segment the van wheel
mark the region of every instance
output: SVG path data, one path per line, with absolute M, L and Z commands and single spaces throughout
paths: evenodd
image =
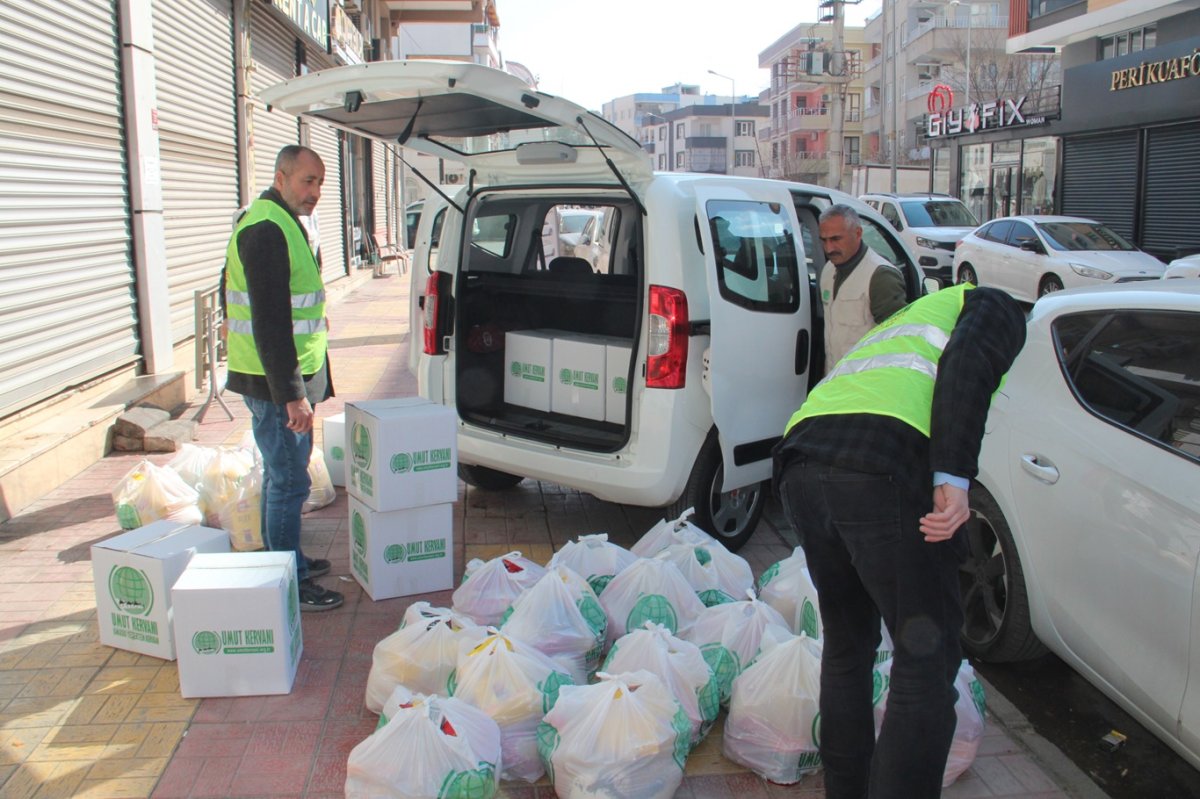
M 509 489 L 519 484 L 524 478 L 520 476 L 476 465 L 458 464 L 458 477 L 469 485 L 483 490 L 496 491 Z
M 690 507 L 695 509 L 693 522 L 716 538 L 731 552 L 737 551 L 750 539 L 763 512 L 766 498 L 766 483 L 760 483 L 726 492 L 721 491 L 723 480 L 723 463 L 718 439 L 714 431 L 701 449 L 682 495 L 667 510 L 668 518 L 676 518 Z

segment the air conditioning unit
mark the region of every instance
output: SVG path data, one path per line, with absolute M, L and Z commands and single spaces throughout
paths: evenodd
M 445 182 L 452 185 L 460 183 L 462 179 L 462 175 L 455 173 L 449 173 L 445 175 Z

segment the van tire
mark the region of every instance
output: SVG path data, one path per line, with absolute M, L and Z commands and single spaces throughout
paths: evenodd
M 473 487 L 489 491 L 498 491 L 513 488 L 525 479 L 521 476 L 476 465 L 460 464 L 458 466 L 458 476 L 464 482 Z
M 722 543 L 729 551 L 734 552 L 741 548 L 751 537 L 764 510 L 767 486 L 765 482 L 728 492 L 720 492 L 723 475 L 723 462 L 717 434 L 714 429 L 701 449 L 682 494 L 667 510 L 667 519 L 678 518 L 687 508 L 694 508 L 695 512 L 691 520 Z

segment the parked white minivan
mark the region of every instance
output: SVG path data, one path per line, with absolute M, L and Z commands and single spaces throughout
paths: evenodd
M 821 370 L 823 348 L 813 278 L 823 262 L 816 217 L 834 202 L 849 203 L 861 212 L 866 242 L 905 271 L 911 299 L 922 290 L 914 258 L 878 213 L 845 194 L 813 185 L 718 175 L 651 172 L 648 155 L 634 138 L 575 104 L 534 90 L 512 74 L 461 62 L 389 61 L 320 70 L 265 90 L 264 101 L 290 113 L 314 116 L 352 132 L 466 163 L 467 181 L 455 196 L 428 196 L 418 227 L 413 269 L 412 318 L 422 334 L 411 337 L 410 361 L 422 397 L 457 409 L 461 478 L 479 488 L 501 489 L 529 477 L 586 491 L 607 501 L 668 509 L 668 516 L 694 506 L 697 522 L 735 550 L 750 537 L 763 509 L 771 468 L 770 451 Z M 595 271 L 586 260 L 566 254 L 547 259 L 542 236 L 547 220 L 567 206 L 601 209 L 612 222 L 607 270 Z

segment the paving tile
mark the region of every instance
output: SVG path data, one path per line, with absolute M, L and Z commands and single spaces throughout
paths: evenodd
M 230 785 L 228 797 L 246 797 L 292 795 L 299 795 L 303 790 L 308 780 L 309 762 L 305 760 L 298 761 L 290 756 L 264 756 L 248 754 L 242 761 L 236 774 Z
M 27 760 L 29 756 L 45 739 L 55 728 L 49 727 L 27 727 L 16 729 L 0 729 L 0 765 L 15 765 Z
M 184 757 L 176 756 L 169 761 L 160 778 L 152 795 L 158 799 L 172 799 L 189 796 L 200 773 L 206 764 L 206 758 L 200 757 Z
M 236 773 L 242 758 L 228 758 L 214 757 L 206 759 L 192 786 L 191 797 L 228 797 Z
M 144 777 L 126 776 L 98 779 L 86 778 L 79 782 L 72 795 L 73 799 L 139 799 L 150 796 L 157 780 L 157 775 Z

